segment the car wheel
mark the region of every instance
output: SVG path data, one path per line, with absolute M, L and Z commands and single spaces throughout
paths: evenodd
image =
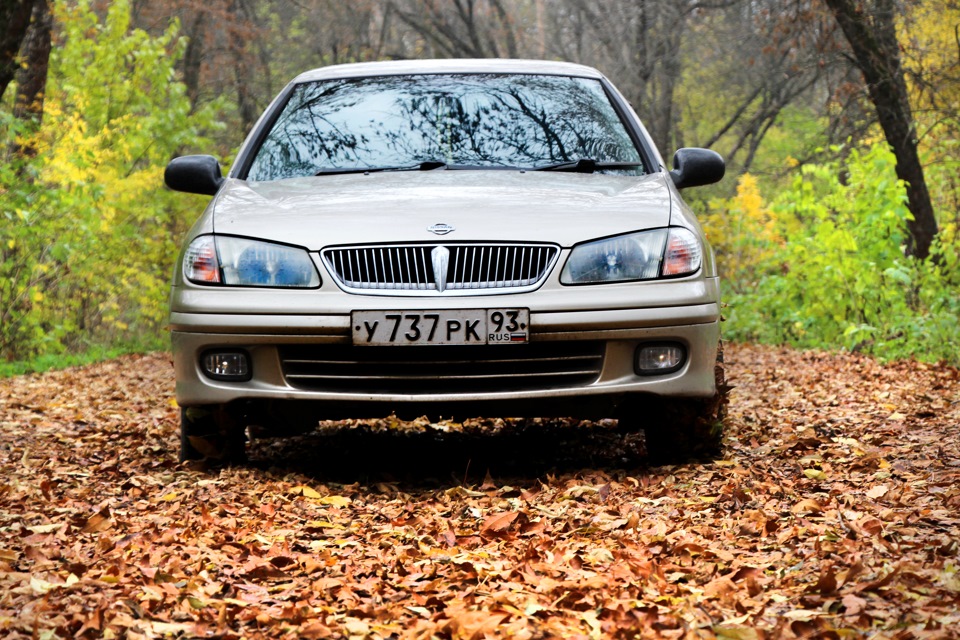
M 244 429 L 223 405 L 207 405 L 181 408 L 180 441 L 180 451 L 179 458 L 181 462 L 192 460 L 207 460 L 223 463 L 244 461 L 246 457 L 246 437 Z
M 717 392 L 712 398 L 703 399 L 652 398 L 640 407 L 635 408 L 621 419 L 621 430 L 628 432 L 643 429 L 648 460 L 655 464 L 686 461 L 693 459 L 712 459 L 720 453 L 729 388 L 726 384 L 723 357 L 722 343 L 718 344 L 715 377 Z

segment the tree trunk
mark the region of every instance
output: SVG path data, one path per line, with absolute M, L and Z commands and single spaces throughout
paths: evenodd
M 825 0 L 849 42 L 857 65 L 865 78 L 870 99 L 876 109 L 879 122 L 896 157 L 896 173 L 907 185 L 908 206 L 914 218 L 908 222 L 909 239 L 907 253 L 921 259 L 928 258 L 931 242 L 938 232 L 937 224 L 918 151 L 918 143 L 900 57 L 895 25 L 895 0 Z
M 188 43 L 182 62 L 184 83 L 191 106 L 191 111 L 197 111 L 200 89 L 201 70 L 203 61 L 206 30 L 208 15 L 204 8 L 199 8 L 193 20 L 187 33 Z
M 51 47 L 51 36 L 53 21 L 48 0 L 37 0 L 34 6 L 31 23 L 22 46 L 22 64 L 16 75 L 17 83 L 17 92 L 13 113 L 19 119 L 39 124 L 42 118 L 44 106 L 44 96 L 47 80 Z M 18 140 L 13 147 L 15 153 L 22 156 L 33 156 L 37 152 L 31 141 L 21 144 Z
M 0 45 L 0 97 L 2 97 L 7 87 L 14 78 L 18 68 L 17 57 L 30 23 L 30 18 L 35 0 L 0 0 Z
M 233 56 L 234 78 L 237 94 L 237 104 L 241 122 L 241 128 L 244 135 L 250 131 L 259 114 L 255 102 L 254 90 L 252 86 L 252 77 L 253 73 L 250 50 L 241 30 L 246 28 L 250 24 L 249 20 L 250 16 L 245 3 L 241 0 L 234 0 L 230 10 L 238 16 L 238 24 L 231 25 L 230 32 L 230 44 Z

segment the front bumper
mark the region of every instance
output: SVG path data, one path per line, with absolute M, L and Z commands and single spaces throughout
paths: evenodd
M 541 291 L 502 298 L 420 299 L 388 299 L 339 294 L 329 299 L 354 308 L 461 308 L 494 306 L 530 308 L 531 344 L 541 345 L 596 341 L 604 357 L 597 377 L 574 384 L 551 384 L 538 388 L 479 390 L 463 389 L 445 390 L 441 380 L 420 390 L 383 390 L 374 385 L 343 390 L 306 389 L 287 380 L 280 354 L 286 346 L 322 349 L 322 345 L 349 345 L 351 340 L 349 308 L 343 305 L 336 313 L 240 314 L 221 309 L 213 313 L 198 313 L 184 302 L 197 301 L 203 292 L 224 296 L 224 290 L 175 290 L 171 326 L 179 405 L 242 403 L 276 406 L 284 403 L 313 408 L 318 419 L 377 417 L 390 414 L 537 416 L 614 417 L 619 406 L 641 394 L 680 397 L 711 397 L 715 392 L 714 369 L 720 332 L 717 283 L 714 277 L 684 282 L 661 283 L 643 290 L 662 306 L 630 306 L 616 293 L 626 294 L 637 287 L 594 287 L 599 293 L 576 290 Z M 676 342 L 684 346 L 688 357 L 680 370 L 665 375 L 638 376 L 633 368 L 637 345 L 654 342 Z M 244 383 L 211 380 L 200 370 L 201 355 L 208 350 L 235 348 L 249 353 L 253 377 Z M 444 347 L 400 347 L 413 361 Z M 475 346 L 478 361 L 487 347 Z

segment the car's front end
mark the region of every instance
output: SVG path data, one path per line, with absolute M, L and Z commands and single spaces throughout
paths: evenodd
M 676 187 L 712 181 L 722 175 L 722 161 L 701 150 L 683 150 L 673 176 L 664 170 L 640 123 L 600 74 L 574 66 L 508 66 L 477 62 L 429 69 L 432 86 L 419 92 L 396 87 L 411 77 L 410 67 L 354 65 L 298 79 L 266 114 L 246 145 L 231 176 L 205 190 L 216 195 L 189 235 L 175 274 L 170 303 L 178 402 L 184 409 L 184 457 L 200 455 L 189 436 L 259 425 L 268 433 L 288 425 L 315 425 L 318 420 L 386 416 L 554 416 L 635 418 L 650 399 L 676 398 L 698 403 L 718 396 L 715 368 L 719 338 L 719 285 L 712 251 Z M 522 145 L 503 141 L 519 120 L 543 123 L 513 80 L 548 77 L 536 90 L 548 93 L 569 76 L 610 101 L 610 107 L 575 106 L 580 110 L 607 109 L 624 131 L 602 134 L 625 149 L 589 161 L 551 153 L 549 164 L 502 159 Z M 415 153 L 406 161 L 360 159 L 374 134 L 354 123 L 363 133 L 320 136 L 327 148 L 306 152 L 304 144 L 282 146 L 275 131 L 299 132 L 298 114 L 322 101 L 341 100 L 332 89 L 370 95 L 365 113 L 385 95 L 412 94 L 405 120 L 419 122 L 426 114 L 441 124 L 382 143 L 381 156 L 414 143 L 448 148 L 440 161 Z M 288 158 L 301 153 L 324 159 L 342 155 L 336 166 L 312 165 L 305 171 Z M 167 182 L 180 187 L 204 172 L 173 164 Z M 451 148 L 470 147 L 471 163 L 454 163 Z M 439 73 L 445 73 L 443 98 L 434 97 Z M 492 76 L 491 100 L 477 83 Z M 349 112 L 349 100 L 323 114 Z M 191 407 L 214 420 L 189 419 Z M 551 129 L 557 145 L 573 144 Z M 495 121 L 483 134 L 482 115 Z

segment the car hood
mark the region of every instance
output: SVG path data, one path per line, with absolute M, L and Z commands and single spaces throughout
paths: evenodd
M 427 230 L 438 223 L 455 228 L 443 237 L 443 241 L 548 241 L 568 247 L 580 241 L 669 224 L 671 193 L 662 174 L 635 177 L 553 172 L 435 170 L 338 175 L 292 179 L 260 183 L 228 179 L 217 196 L 214 206 L 214 232 L 267 239 L 318 250 L 326 246 L 357 243 L 436 242 L 441 237 Z

